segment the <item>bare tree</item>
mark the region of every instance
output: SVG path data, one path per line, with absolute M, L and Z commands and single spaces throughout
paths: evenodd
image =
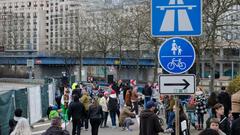
M 137 54 L 136 55 L 137 67 L 136 80 L 138 83 L 139 79 L 139 75 L 140 63 L 139 63 L 141 56 L 141 47 L 147 43 L 145 38 L 144 34 L 149 23 L 148 24 L 149 20 L 148 17 L 149 11 L 142 7 L 138 7 L 128 16 L 130 16 L 131 22 L 129 25 L 130 34 L 131 42 L 135 45 L 136 45 Z
M 92 19 L 91 19 L 93 24 L 92 39 L 93 49 L 103 54 L 104 62 L 104 74 L 105 80 L 107 77 L 107 65 L 106 61 L 107 55 L 114 47 L 114 45 L 112 39 L 113 34 L 112 33 L 111 24 L 113 23 L 112 14 L 112 10 L 110 9 L 105 9 L 100 12 L 100 14 L 93 14 L 91 15 Z
M 111 37 L 114 45 L 115 43 L 115 49 L 118 53 L 119 59 L 119 63 L 117 73 L 117 79 L 120 79 L 122 65 L 122 61 L 124 57 L 123 50 L 125 50 L 127 48 L 129 37 L 129 33 L 127 29 L 129 27 L 127 27 L 130 22 L 129 18 L 128 18 L 122 14 L 119 14 L 119 12 L 110 12 L 112 13 L 113 21 L 110 25 L 111 25 L 112 32 L 112 36 Z
M 204 0 L 203 3 L 203 29 L 204 33 L 203 37 L 204 41 L 204 45 L 211 49 L 211 59 L 210 66 L 211 76 L 210 87 L 210 91 L 213 91 L 214 89 L 214 85 L 216 66 L 216 60 L 215 56 L 216 52 L 216 46 L 217 40 L 219 36 L 217 32 L 218 32 L 221 27 L 223 27 L 222 17 L 227 17 L 225 16 L 224 16 L 230 9 L 232 6 L 236 5 L 238 0 Z

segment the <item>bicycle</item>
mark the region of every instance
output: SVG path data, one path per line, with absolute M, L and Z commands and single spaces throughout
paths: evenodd
M 181 59 L 175 60 L 175 58 L 173 58 L 172 61 L 167 64 L 168 69 L 172 70 L 176 67 L 177 67 L 182 70 L 184 70 L 186 67 L 186 63 L 182 62 L 181 63 Z

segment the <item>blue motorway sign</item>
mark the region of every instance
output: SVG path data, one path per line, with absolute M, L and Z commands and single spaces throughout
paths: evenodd
M 158 53 L 159 62 L 163 69 L 168 72 L 172 74 L 179 74 L 187 72 L 193 65 L 195 61 L 195 52 L 194 48 L 190 42 L 183 38 L 178 38 L 172 38 L 168 39 L 163 43 L 159 49 L 159 55 Z
M 152 26 L 152 36 L 158 37 L 163 36 L 200 36 L 202 32 L 202 5 L 201 0 L 152 0 L 152 8 L 151 12 Z

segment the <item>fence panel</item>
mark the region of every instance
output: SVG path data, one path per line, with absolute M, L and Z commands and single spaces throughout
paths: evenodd
M 48 116 L 47 115 L 47 111 L 49 104 L 49 100 L 48 89 L 48 85 L 45 85 L 41 86 L 41 97 L 42 111 L 42 117 Z
M 29 94 L 28 98 L 30 113 L 30 124 L 36 123 L 38 121 L 42 118 L 41 97 L 41 91 L 40 86 L 38 86 L 34 87 L 28 88 L 28 94 Z
M 27 88 L 23 89 L 17 90 L 15 92 L 15 100 L 16 108 L 14 109 L 18 108 L 22 109 L 23 113 L 23 117 L 28 118 L 29 116 L 28 100 L 28 93 Z
M 7 135 L 9 131 L 9 125 L 8 127 L 9 118 L 10 120 L 13 116 L 14 112 L 14 106 L 13 99 L 14 91 L 7 91 L 9 92 L 0 93 L 0 123 L 1 131 L 0 129 L 1 133 L 0 134 L 3 135 Z

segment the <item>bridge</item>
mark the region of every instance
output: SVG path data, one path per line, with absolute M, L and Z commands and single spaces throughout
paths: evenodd
M 74 57 L 70 57 L 52 56 L 29 56 L 23 55 L 25 56 L 1 56 L 0 59 L 0 65 L 27 65 L 27 60 L 30 59 L 34 59 L 34 64 L 37 65 L 80 65 L 80 61 L 79 58 Z M 105 59 L 106 58 L 87 57 L 83 57 L 82 64 L 88 66 L 101 66 L 106 64 L 108 66 L 116 66 L 120 65 L 120 59 L 117 57 L 108 57 Z M 139 61 L 139 66 L 145 66 L 152 67 L 156 64 L 154 64 L 154 59 L 152 58 L 140 58 Z M 136 58 L 123 58 L 121 61 L 121 65 L 126 66 L 132 66 L 137 65 L 137 61 L 138 62 Z

